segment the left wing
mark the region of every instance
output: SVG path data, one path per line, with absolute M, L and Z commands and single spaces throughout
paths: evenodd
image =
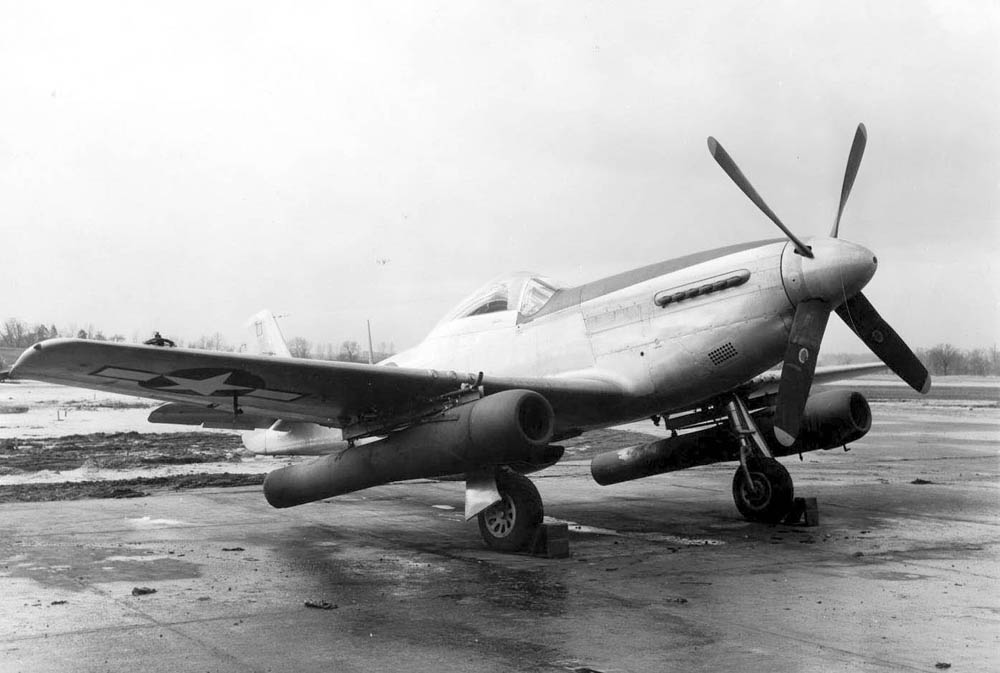
M 37 343 L 22 354 L 11 370 L 11 378 L 30 379 L 192 405 L 217 413 L 235 414 L 237 408 L 249 416 L 309 422 L 341 428 L 362 422 L 366 425 L 391 424 L 394 419 L 411 419 L 443 396 L 482 384 L 487 394 L 512 389 L 534 390 L 547 398 L 555 411 L 557 428 L 575 427 L 577 418 L 619 406 L 628 397 L 616 383 L 596 378 L 523 378 L 485 377 L 481 374 L 229 353 L 72 339 L 55 339 Z
M 857 377 L 876 372 L 888 370 L 888 366 L 881 362 L 860 364 L 817 367 L 812 380 L 813 385 L 820 384 Z M 756 377 L 747 384 L 748 396 L 754 396 L 765 394 L 777 393 L 781 377 L 781 370 L 771 370 Z

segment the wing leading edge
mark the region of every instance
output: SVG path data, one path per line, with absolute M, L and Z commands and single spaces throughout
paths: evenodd
M 848 365 L 840 365 L 817 367 L 812 381 L 813 385 L 828 383 L 862 376 L 887 370 L 888 368 L 883 362 Z M 752 396 L 777 393 L 780 381 L 781 374 L 780 370 L 773 370 L 764 373 L 750 381 L 748 385 L 748 394 Z

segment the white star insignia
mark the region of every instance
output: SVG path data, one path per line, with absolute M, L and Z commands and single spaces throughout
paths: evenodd
M 175 376 L 163 376 L 176 385 L 158 387 L 159 390 L 169 391 L 176 390 L 188 390 L 204 396 L 208 396 L 221 391 L 244 391 L 251 390 L 244 386 L 234 386 L 225 382 L 232 373 L 224 373 L 217 376 L 204 379 L 191 379 Z

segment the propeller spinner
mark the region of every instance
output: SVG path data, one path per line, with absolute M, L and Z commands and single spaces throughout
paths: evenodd
M 805 245 L 770 209 L 722 146 L 712 137 L 708 138 L 709 150 L 719 165 L 760 210 L 787 235 L 799 256 L 792 271 L 783 270 L 790 297 L 796 306 L 781 373 L 774 424 L 775 435 L 783 446 L 792 446 L 798 436 L 802 415 L 812 383 L 818 353 L 830 314 L 834 309 L 840 317 L 884 363 L 914 389 L 926 395 L 932 383 L 928 372 L 911 350 L 877 312 L 861 291 L 873 275 L 877 262 L 873 254 L 863 247 L 838 239 L 840 220 L 855 180 L 867 142 L 867 133 L 863 124 L 859 124 L 848 158 L 839 207 L 830 238 L 813 240 L 813 246 Z

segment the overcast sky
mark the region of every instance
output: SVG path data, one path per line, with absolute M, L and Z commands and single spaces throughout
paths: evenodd
M 840 234 L 874 250 L 881 266 L 865 293 L 913 347 L 947 341 L 966 348 L 993 345 L 1000 331 L 1000 6 L 995 2 L 530 2 L 526 3 L 86 2 L 0 2 L 0 226 L 3 249 L 1 318 L 98 327 L 107 334 L 146 335 L 156 329 L 188 340 L 217 331 L 239 343 L 247 317 L 262 307 L 286 314 L 284 332 L 318 342 L 363 341 L 365 320 L 371 318 L 375 340 L 414 345 L 454 303 L 495 274 L 529 268 L 573 284 L 707 248 L 782 235 L 720 171 L 706 149 L 706 136 L 717 136 L 778 215 L 800 236 L 827 235 L 834 219 L 848 148 L 859 120 L 869 128 L 869 145 Z M 824 352 L 865 350 L 838 320 L 832 320 Z

